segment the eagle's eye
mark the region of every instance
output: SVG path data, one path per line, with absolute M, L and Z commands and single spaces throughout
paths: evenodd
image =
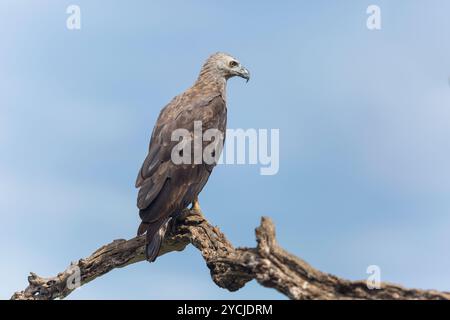
M 238 62 L 233 60 L 229 62 L 229 66 L 232 68 L 236 67 L 237 65 L 238 67 Z

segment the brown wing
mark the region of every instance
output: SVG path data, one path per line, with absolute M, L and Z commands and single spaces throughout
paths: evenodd
M 204 131 L 210 128 L 217 128 L 224 132 L 226 119 L 226 109 L 225 102 L 220 95 L 210 97 L 204 96 L 182 96 L 176 98 L 162 110 L 157 122 L 153 131 L 148 154 L 137 177 L 136 186 L 140 188 L 138 194 L 137 204 L 142 222 L 138 230 L 138 234 L 147 233 L 147 243 L 146 254 L 149 261 L 156 259 L 164 233 L 162 231 L 173 213 L 180 211 L 192 202 L 207 182 L 213 166 L 204 164 L 174 164 L 171 159 L 171 153 L 178 141 L 171 141 L 172 132 L 177 129 L 183 128 L 192 133 L 194 132 L 194 121 L 202 121 Z
M 137 177 L 136 186 L 140 188 L 138 196 L 137 206 L 141 210 L 148 209 L 162 193 L 171 195 L 173 204 L 167 202 L 166 206 L 174 210 L 181 205 L 179 197 L 184 198 L 186 193 L 193 193 L 192 201 L 196 191 L 190 191 L 193 184 L 204 184 L 202 179 L 195 179 L 195 175 L 200 173 L 200 167 L 194 170 L 191 165 L 176 165 L 171 160 L 171 151 L 179 141 L 171 141 L 172 132 L 177 129 L 183 128 L 193 132 L 194 121 L 202 121 L 203 130 L 213 127 L 218 128 L 223 127 L 226 116 L 225 101 L 219 96 L 215 96 L 208 99 L 191 97 L 187 100 L 183 97 L 178 97 L 162 110 L 157 122 L 153 131 L 148 154 Z M 155 221 L 165 214 L 167 210 L 162 210 L 158 213 L 153 212 L 142 217 L 145 222 Z M 190 200 L 186 198 L 183 202 Z M 166 181 L 170 179 L 170 184 Z

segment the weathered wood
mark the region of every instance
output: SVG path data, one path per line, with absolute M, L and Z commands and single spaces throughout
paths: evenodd
M 233 291 L 239 290 L 248 282 L 254 279 L 264 287 L 274 288 L 291 299 L 450 299 L 450 293 L 430 290 L 407 289 L 394 284 L 382 283 L 380 289 L 369 289 L 364 281 L 349 281 L 317 270 L 304 261 L 281 248 L 275 239 L 275 227 L 269 218 L 263 217 L 260 225 L 256 230 L 257 248 L 235 248 L 218 228 L 213 226 L 201 215 L 196 212 L 187 210 L 184 218 L 173 222 L 162 245 L 160 255 L 175 251 L 181 251 L 189 244 L 194 245 L 201 253 L 210 271 L 212 279 L 218 286 Z M 116 240 L 98 249 L 90 256 L 75 263 L 55 277 L 43 278 L 33 273 L 28 277 L 29 285 L 25 290 L 13 294 L 12 300 L 40 300 L 61 299 L 69 295 L 75 289 L 73 284 L 74 270 L 79 273 L 81 286 L 115 269 L 145 260 L 144 250 L 145 238 L 141 236 L 128 240 Z

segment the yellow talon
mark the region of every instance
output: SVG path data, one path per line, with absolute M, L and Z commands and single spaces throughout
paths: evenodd
M 194 202 L 193 200 L 191 210 L 193 210 L 201 213 L 201 209 L 199 203 L 198 197 L 195 197 Z

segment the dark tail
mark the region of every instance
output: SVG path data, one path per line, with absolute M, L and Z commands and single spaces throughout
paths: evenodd
M 158 221 L 154 223 L 149 223 L 141 222 L 141 223 L 138 229 L 138 235 L 142 235 L 142 234 L 146 233 L 146 259 L 150 262 L 154 262 L 159 254 L 160 248 L 166 232 L 168 223 L 170 219 L 162 223 Z

